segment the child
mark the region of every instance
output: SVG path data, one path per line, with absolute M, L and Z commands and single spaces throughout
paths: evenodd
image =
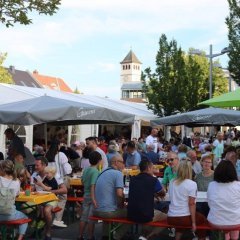
M 16 170 L 20 168 L 24 168 L 24 159 L 22 155 L 20 154 L 16 154 L 14 157 L 14 169 Z
M 58 188 L 58 184 L 55 178 L 56 170 L 56 168 L 51 166 L 47 166 L 44 170 L 44 171 L 46 175 L 43 181 L 39 184 L 41 188 L 45 191 L 57 190 Z
M 83 208 L 82 214 L 80 222 L 80 229 L 79 240 L 84 240 L 83 235 L 85 228 L 87 222 L 88 224 L 88 240 L 93 239 L 94 227 L 94 223 L 89 221 L 89 216 L 93 215 L 92 214 L 93 208 L 95 208 L 97 205 L 95 198 L 95 186 L 99 173 L 98 168 L 101 162 L 102 158 L 100 153 L 96 151 L 90 153 L 89 157 L 89 161 L 91 165 L 91 166 L 85 169 L 83 173 L 82 180 L 82 182 L 84 186 L 84 199 L 82 208 Z
M 45 191 L 57 190 L 58 188 L 58 184 L 55 178 L 56 170 L 56 168 L 51 166 L 46 166 L 44 170 L 45 174 L 45 177 L 41 183 L 41 181 L 37 181 L 38 186 L 39 186 Z M 43 208 L 41 205 L 40 210 L 41 215 L 40 218 L 37 223 L 37 228 L 40 229 L 44 227 L 45 223 L 44 218 Z M 57 201 L 54 201 L 50 203 L 53 208 L 57 206 Z
M 28 175 L 30 175 L 28 171 L 26 170 L 28 169 L 22 168 L 17 168 L 16 172 L 17 174 L 17 178 L 19 179 L 20 183 L 20 191 L 24 191 L 26 190 L 26 186 L 30 184 L 31 177 Z

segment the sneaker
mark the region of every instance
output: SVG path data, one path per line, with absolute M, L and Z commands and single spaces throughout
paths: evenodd
M 172 232 L 169 233 L 169 237 L 175 237 L 175 228 L 171 228 L 170 231 Z
M 30 225 L 31 228 L 36 228 L 37 224 L 37 221 L 35 220 L 34 219 Z
M 36 227 L 38 229 L 42 229 L 45 225 L 46 223 L 42 220 L 41 220 L 37 222 Z
M 62 222 L 64 221 L 60 221 L 54 220 L 53 223 L 53 225 L 59 227 L 63 227 L 64 228 L 68 226 Z
M 148 239 L 143 236 L 141 236 L 137 239 L 140 240 L 146 240 Z

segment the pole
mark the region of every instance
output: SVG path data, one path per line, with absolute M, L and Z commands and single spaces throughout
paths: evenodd
M 209 58 L 210 62 L 209 69 L 209 99 L 213 98 L 212 97 L 212 69 L 213 65 L 212 58 L 213 58 L 212 53 L 212 44 L 210 44 Z
M 229 92 L 231 92 L 232 91 L 231 86 L 232 86 L 231 81 L 231 76 L 229 72 Z

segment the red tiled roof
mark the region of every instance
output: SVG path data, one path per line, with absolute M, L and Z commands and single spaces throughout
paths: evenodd
M 34 71 L 33 73 L 33 77 L 36 78 L 39 83 L 45 88 L 49 88 L 54 90 L 58 90 L 72 93 L 73 92 L 69 86 L 65 83 L 63 79 L 60 78 L 47 76 L 39 74 L 37 71 Z

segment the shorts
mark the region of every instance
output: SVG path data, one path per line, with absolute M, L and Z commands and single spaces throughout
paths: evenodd
M 50 201 L 52 202 L 48 202 L 43 205 L 46 206 L 52 206 L 53 208 L 57 207 L 58 203 L 58 201 Z
M 85 222 L 91 222 L 91 220 L 89 220 L 89 217 L 93 215 L 93 206 L 92 202 L 91 197 L 85 197 L 84 195 L 84 198 L 82 206 L 82 212 L 80 221 Z

